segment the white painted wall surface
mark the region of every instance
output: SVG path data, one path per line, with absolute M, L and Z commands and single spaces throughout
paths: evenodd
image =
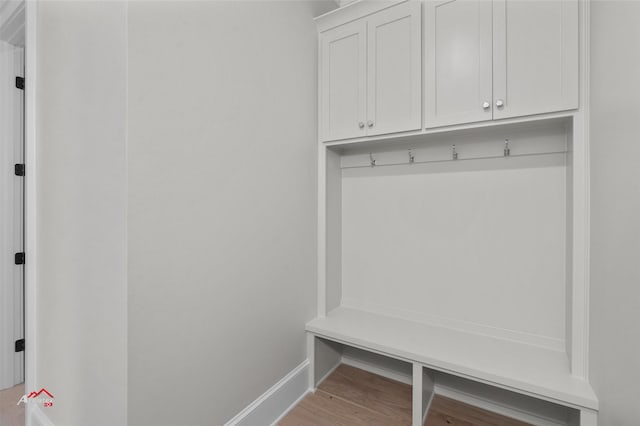
M 41 409 L 57 426 L 109 426 L 126 424 L 126 344 L 127 340 L 126 259 L 126 2 L 40 2 L 38 11 L 37 90 L 37 159 L 38 163 L 37 188 L 37 257 L 37 388 L 46 387 L 55 397 L 54 407 Z
M 454 328 L 508 338 L 561 350 L 564 344 L 565 286 L 566 185 L 564 155 L 551 156 L 454 162 L 407 166 L 348 169 L 343 170 L 342 305 L 404 318 L 449 326 Z
M 316 192 L 317 36 L 312 18 L 335 7 L 335 3 L 296 1 L 270 2 L 129 2 L 129 242 L 129 425 L 221 425 L 306 359 L 304 324 L 315 315 L 316 249 Z
M 590 368 L 591 382 L 600 400 L 599 424 L 610 426 L 640 424 L 640 406 L 638 402 L 640 375 L 640 343 L 638 326 L 640 315 L 640 199 L 640 177 L 638 163 L 640 156 L 640 128 L 637 121 L 640 116 L 640 58 L 638 47 L 640 36 L 640 1 L 593 1 L 591 8 L 591 244 L 591 307 Z

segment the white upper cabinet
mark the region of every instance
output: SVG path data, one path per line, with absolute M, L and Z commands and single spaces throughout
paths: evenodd
M 359 20 L 322 32 L 320 36 L 320 139 L 326 141 L 408 131 L 421 129 L 422 112 L 421 107 L 422 86 L 421 65 L 421 2 L 409 1 L 379 11 Z
M 321 142 L 415 131 L 425 128 L 430 128 L 564 111 L 578 108 L 579 85 L 578 0 L 477 0 L 371 1 L 361 0 L 317 18 L 320 34 L 320 81 L 319 132 Z
M 408 2 L 376 13 L 367 19 L 368 35 L 368 50 L 367 135 L 375 135 L 421 129 L 421 25 L 420 2 Z
M 494 119 L 513 117 L 578 108 L 578 51 L 578 0 L 536 1 L 510 0 L 493 0 L 493 41 Z
M 330 140 L 350 138 L 366 135 L 365 123 L 366 119 L 366 23 L 362 21 L 357 21 L 321 34 L 320 43 L 321 68 L 320 73 L 320 134 L 322 140 Z
M 515 117 L 573 109 L 578 107 L 578 0 L 450 0 L 446 1 L 427 1 L 425 8 L 425 103 L 426 107 L 425 124 L 426 128 Z
M 425 102 L 427 127 L 443 126 L 453 124 L 492 120 L 492 5 L 490 1 L 447 0 L 445 1 L 428 1 L 425 6 L 425 22 L 426 58 L 425 81 L 426 87 Z

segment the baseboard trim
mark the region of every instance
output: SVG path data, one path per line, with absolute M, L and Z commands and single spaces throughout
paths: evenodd
M 309 389 L 313 392 L 317 391 L 316 390 L 318 385 L 319 385 L 327 379 L 343 362 L 341 357 L 340 363 L 339 362 L 328 371 L 323 377 L 318 380 L 317 379 L 316 385 L 313 389 Z
M 346 365 L 360 369 L 380 376 L 406 384 L 411 385 L 413 380 L 411 375 L 405 375 L 389 369 L 383 367 L 370 364 L 371 363 L 364 362 L 355 358 L 343 356 L 341 359 L 341 363 Z
M 274 425 L 279 421 L 311 391 L 308 381 L 310 362 L 306 360 L 298 366 L 230 420 L 223 426 L 237 426 Z M 558 426 L 566 424 L 522 410 L 509 407 L 448 386 L 443 386 L 436 383 L 424 414 L 426 418 L 434 396 L 439 395 L 525 422 L 542 426 Z M 395 380 L 406 383 L 408 378 L 396 372 L 374 366 L 349 358 L 343 358 L 342 363 L 358 368 Z M 27 426 L 54 426 L 38 406 L 32 406 Z
M 270 425 L 271 426 L 277 426 L 277 423 L 283 418 L 296 406 L 310 393 L 313 392 L 309 389 L 308 388 L 306 392 L 305 392 L 297 399 L 284 410 Z
M 309 392 L 308 376 L 309 362 L 307 359 L 279 381 L 225 424 L 225 426 L 241 426 L 272 425 L 279 421 L 292 408 Z
M 55 426 L 53 422 L 47 417 L 39 405 L 35 404 L 27 404 L 26 417 L 26 426 Z
M 436 394 L 434 388 L 434 391 L 432 391 L 423 413 L 422 424 L 424 424 L 425 423 L 429 413 L 433 400 Z
M 436 384 L 434 388 L 434 394 L 452 399 L 492 412 L 531 424 L 539 426 L 566 426 L 566 424 L 522 410 L 516 409 L 484 399 L 468 393 L 451 388 L 447 386 L 443 386 Z

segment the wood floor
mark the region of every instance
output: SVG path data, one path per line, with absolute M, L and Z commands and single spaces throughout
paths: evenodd
M 329 377 L 322 382 L 314 394 L 309 394 L 279 422 L 279 426 L 342 426 L 361 425 L 374 426 L 411 425 L 411 405 L 412 395 L 411 386 L 363 371 L 343 364 L 338 367 Z M 524 426 L 524 423 L 437 395 L 432 402 L 425 426 Z
M 500 415 L 451 399 L 436 395 L 433 400 L 430 407 L 429 413 L 425 422 L 425 426 L 445 426 L 449 425 L 464 426 L 474 426 L 478 425 L 497 426 L 525 426 L 529 424 L 517 420 Z
M 24 417 L 24 404 L 17 405 L 18 402 L 24 394 L 24 385 L 19 385 L 6 390 L 0 391 L 0 426 L 24 426 L 25 422 Z

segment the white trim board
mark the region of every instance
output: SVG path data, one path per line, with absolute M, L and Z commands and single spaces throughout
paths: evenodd
M 318 380 L 317 381 L 317 386 L 314 388 L 309 390 L 312 392 L 316 392 L 315 391 L 319 385 L 327 379 L 330 375 L 334 373 L 337 368 L 342 364 L 346 364 L 343 357 L 341 357 L 339 362 L 336 364 L 330 369 Z
M 328 12 L 313 19 L 314 20 L 320 33 L 344 24 L 361 19 L 367 16 L 406 1 L 406 0 L 369 1 L 352 1 L 347 2 L 339 8 Z
M 27 412 L 27 419 L 26 426 L 55 426 L 54 424 L 47 416 L 40 407 L 39 405 L 33 404 L 29 404 Z
M 412 377 L 383 367 L 373 365 L 354 358 L 343 356 L 340 363 L 346 365 L 366 371 L 385 378 L 409 385 L 412 385 Z
M 36 176 L 37 172 L 36 157 L 36 86 L 37 12 L 38 2 L 30 1 L 25 3 L 25 133 L 25 164 L 29 174 L 25 178 L 25 233 L 24 250 L 28 261 L 25 265 L 25 339 L 26 343 L 25 354 L 25 389 L 37 389 L 36 356 L 37 334 L 36 321 L 37 316 L 36 307 L 36 210 Z M 38 420 L 43 418 L 48 421 L 47 417 L 31 410 L 27 413 L 26 426 L 44 426 L 48 424 Z
M 348 346 L 344 346 L 341 363 L 353 367 L 405 384 L 412 385 L 413 381 L 412 368 L 412 364 L 408 362 L 398 360 Z M 406 368 L 400 368 L 399 365 L 406 365 Z
M 436 395 L 437 395 L 435 387 L 433 388 L 435 389 L 431 393 L 423 407 L 422 424 L 426 422 L 431 406 Z
M 571 159 L 573 163 L 572 187 L 573 225 L 572 233 L 568 233 L 572 239 L 572 256 L 569 260 L 571 265 L 572 283 L 569 294 L 573 303 L 567 319 L 568 332 L 571 339 L 567 341 L 567 352 L 570 358 L 571 369 L 574 376 L 589 380 L 589 326 L 590 248 L 590 158 L 589 95 L 590 51 L 590 1 L 580 1 L 580 9 L 580 95 L 580 108 L 574 117 L 573 136 L 573 150 Z
M 0 85 L 0 157 L 3 161 L 3 168 L 0 177 L 0 250 L 3 254 L 0 258 L 0 389 L 6 389 L 24 381 L 23 370 L 23 354 L 14 352 L 14 341 L 23 338 L 23 287 L 24 265 L 14 265 L 13 253 L 23 252 L 23 216 L 24 179 L 14 175 L 13 164 L 23 163 L 23 92 L 15 87 L 14 76 L 23 76 L 24 62 L 23 49 L 0 40 L 0 65 L 1 73 L 4 77 Z
M 308 360 L 306 360 L 294 369 L 259 397 L 226 423 L 224 426 L 244 426 L 267 425 L 274 425 L 309 392 L 308 379 L 308 371 L 310 364 Z

